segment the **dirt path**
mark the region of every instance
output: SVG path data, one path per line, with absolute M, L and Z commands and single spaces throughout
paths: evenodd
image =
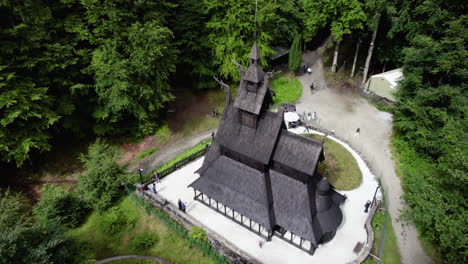
M 141 160 L 135 163 L 131 164 L 127 169 L 131 172 L 135 172 L 138 168 L 142 168 L 144 175 L 148 173 L 171 160 L 173 158 L 183 153 L 197 144 L 203 140 L 211 138 L 211 133 L 216 131 L 215 130 L 211 130 L 191 137 L 190 138 L 178 141 L 172 144 L 167 144 L 164 148 Z
M 415 227 L 411 225 L 404 225 L 396 220 L 400 215 L 401 210 L 406 207 L 401 197 L 403 193 L 400 180 L 396 175 L 393 161 L 390 152 L 390 138 L 392 131 L 392 118 L 391 114 L 379 111 L 360 96 L 347 92 L 326 87 L 323 62 L 316 51 L 305 54 L 302 61 L 312 66 L 312 74 L 306 74 L 298 77 L 304 87 L 302 96 L 295 106 L 300 114 L 304 111 L 317 113 L 319 125 L 330 130 L 335 130 L 337 135 L 346 140 L 367 159 L 377 175 L 381 177 L 389 202 L 389 208 L 400 251 L 402 263 L 407 264 L 431 263 L 430 259 L 422 250 Z M 317 88 L 313 91 L 308 87 L 313 80 Z M 354 136 L 357 128 L 361 128 L 359 136 Z

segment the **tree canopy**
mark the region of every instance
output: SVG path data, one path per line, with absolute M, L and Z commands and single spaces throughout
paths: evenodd
M 174 100 L 173 89 L 175 83 L 197 89 L 216 87 L 212 75 L 235 82 L 240 77 L 233 59 L 246 66 L 252 43 L 256 40 L 262 54 L 262 63 L 267 67 L 275 46 L 294 46 L 290 54 L 297 62 L 301 55 L 296 44 L 302 41 L 305 47 L 319 37 L 317 32 L 328 32 L 336 43 L 335 53 L 359 37 L 362 41 L 361 51 L 370 50 L 365 72 L 380 72 L 383 67 L 403 67 L 404 76 L 394 110 L 394 142 L 403 160 L 405 199 L 410 207 L 408 214 L 449 263 L 465 263 L 467 258 L 466 224 L 467 152 L 467 55 L 468 19 L 465 2 L 434 0 L 419 1 L 351 0 L 259 0 L 255 24 L 256 1 L 212 0 L 141 1 L 107 0 L 99 1 L 63 0 L 59 1 L 27 0 L 19 1 L 5 0 L 0 2 L 0 161 L 21 167 L 28 158 L 36 156 L 53 148 L 54 139 L 66 136 L 75 138 L 117 135 L 136 137 L 152 134 L 163 121 L 163 113 L 168 103 Z M 118 187 L 124 176 L 124 169 L 116 164 L 117 151 L 99 141 L 82 160 L 87 170 L 80 178 L 80 190 L 87 201 L 101 209 L 108 207 L 121 193 Z M 35 238 L 39 231 L 27 224 L 17 231 L 18 239 L 29 231 Z

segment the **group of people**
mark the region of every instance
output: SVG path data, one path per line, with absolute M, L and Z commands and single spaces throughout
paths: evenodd
M 311 68 L 308 64 L 303 66 L 303 71 L 304 73 L 308 73 L 311 74 L 312 73 L 312 69 Z

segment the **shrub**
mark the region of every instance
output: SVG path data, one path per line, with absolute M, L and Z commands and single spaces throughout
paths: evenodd
M 169 128 L 167 123 L 162 126 L 156 131 L 156 135 L 160 142 L 163 144 L 167 143 L 168 140 L 171 134 L 171 132 Z
M 189 236 L 193 239 L 200 241 L 200 242 L 209 243 L 206 232 L 201 228 L 196 226 L 193 226 L 191 231 L 189 232 Z
M 153 246 L 157 241 L 158 243 L 158 237 L 156 234 L 152 233 L 144 232 L 146 233 L 140 233 L 135 235 L 131 240 L 131 245 L 135 250 L 139 250 L 142 251 L 147 250 Z
M 46 185 L 41 192 L 41 197 L 38 203 L 34 206 L 33 211 L 37 222 L 42 225 L 46 225 L 49 221 L 54 221 L 66 227 L 71 228 L 75 227 L 82 222 L 88 211 L 84 202 L 77 197 L 75 193 L 66 191 L 59 188 L 56 188 Z
M 121 189 L 121 183 L 124 182 L 128 174 L 123 166 L 121 166 L 116 162 L 119 159 L 120 153 L 117 147 L 105 143 L 98 138 L 95 143 L 89 147 L 88 154 L 80 156 L 80 160 L 84 163 L 85 168 L 87 169 L 85 173 L 79 176 L 78 188 L 78 192 L 82 194 L 87 202 L 94 208 L 100 211 L 102 211 L 112 206 L 115 201 L 122 196 L 124 192 Z
M 115 208 L 112 208 L 106 213 L 102 219 L 102 222 L 100 222 L 99 227 L 100 231 L 108 235 L 112 235 L 116 234 L 121 231 L 126 224 L 127 224 L 128 220 L 125 214 L 118 208 L 114 207 Z

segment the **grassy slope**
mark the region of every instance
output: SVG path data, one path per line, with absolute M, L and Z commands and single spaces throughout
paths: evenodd
M 173 165 L 177 162 L 201 150 L 206 147 L 206 146 L 211 144 L 212 140 L 210 139 L 201 142 L 185 152 L 173 158 L 172 160 L 158 168 L 157 171 L 159 172 Z
M 381 264 L 400 264 L 400 256 L 395 234 L 391 221 L 390 216 L 387 220 L 387 224 L 384 235 L 385 239 L 384 244 L 383 256 Z M 384 224 L 385 218 L 385 211 L 377 211 L 372 221 L 372 225 L 374 232 L 375 236 L 372 251 L 373 255 L 378 255 L 380 241 L 382 236 L 382 229 Z M 378 262 L 370 260 L 368 263 L 376 263 Z
M 326 139 L 324 144 L 325 160 L 325 169 L 319 165 L 319 170 L 337 190 L 351 190 L 358 187 L 362 181 L 362 174 L 356 161 L 350 152 L 338 143 L 330 139 Z M 322 140 L 322 136 L 315 134 L 305 134 L 309 137 L 320 141 Z
M 101 232 L 99 228 L 99 224 L 106 213 L 101 215 L 97 212 L 93 212 L 82 226 L 69 231 L 69 235 L 88 246 L 97 259 L 118 255 L 133 254 L 152 255 L 167 259 L 173 263 L 214 263 L 211 259 L 198 250 L 190 248 L 183 239 L 180 238 L 168 228 L 156 217 L 147 213 L 140 207 L 132 202 L 127 196 L 115 206 L 121 209 L 128 218 L 128 222 L 124 228 L 118 233 L 112 236 L 107 235 Z M 132 237 L 141 232 L 151 232 L 158 235 L 159 240 L 153 247 L 146 251 L 139 251 L 132 248 L 129 242 Z M 120 263 L 147 263 L 145 262 L 130 261 L 121 261 Z

